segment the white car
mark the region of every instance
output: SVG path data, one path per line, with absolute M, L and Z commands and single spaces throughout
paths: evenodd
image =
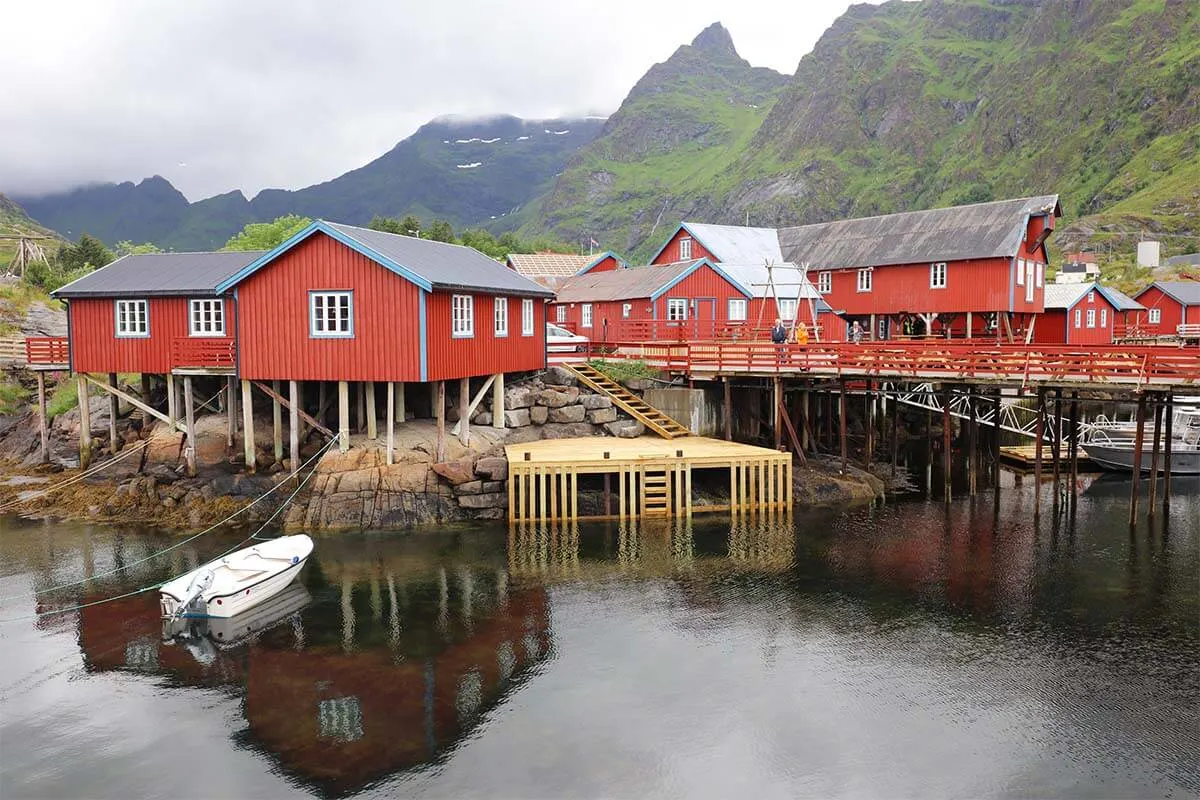
M 588 350 L 590 342 L 587 337 L 575 334 L 566 329 L 553 324 L 546 324 L 546 349 L 548 353 L 583 353 Z

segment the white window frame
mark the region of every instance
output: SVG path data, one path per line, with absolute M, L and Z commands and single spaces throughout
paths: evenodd
M 747 320 L 747 310 L 748 304 L 746 298 L 730 298 L 728 301 L 728 320 L 732 322 L 743 322 Z
M 1024 286 L 1025 260 L 1023 259 L 1017 259 L 1016 266 L 1016 276 L 1015 281 L 1017 286 Z
M 117 299 L 114 304 L 114 329 L 116 338 L 150 338 L 149 304 L 147 299 Z
M 494 300 L 494 336 L 500 338 L 508 336 L 508 311 L 509 309 L 508 298 L 504 297 L 496 297 Z
M 1095 302 L 1095 290 L 1089 290 L 1087 297 L 1087 301 L 1090 305 Z
M 818 286 L 817 284 L 818 293 L 825 294 L 831 293 L 832 289 L 832 272 L 827 270 L 818 272 Z
M 686 322 L 688 318 L 688 302 L 686 298 L 668 298 L 666 302 L 666 320 L 669 322 Z
M 1036 286 L 1039 288 L 1043 287 L 1045 265 L 1041 262 L 1037 262 L 1035 267 L 1036 275 Z
M 1107 308 L 1100 308 L 1100 319 L 1099 324 L 1102 329 L 1107 327 Z
M 567 323 L 567 306 L 561 304 L 556 306 L 556 322 L 561 325 Z
M 354 302 L 352 290 L 315 290 L 309 292 L 309 322 L 311 338 L 354 338 Z M 330 322 L 329 307 L 330 301 L 334 301 L 334 308 L 340 308 L 343 297 L 347 300 L 346 307 L 347 311 L 346 328 L 342 328 L 340 315 L 336 315 L 333 320 L 337 325 L 337 330 L 319 329 L 318 320 L 322 321 L 322 329 Z M 322 315 L 318 316 L 318 305 L 322 306 Z
M 1088 308 L 1086 316 L 1086 327 L 1091 329 L 1096 327 L 1096 309 L 1092 308 Z
M 580 303 L 581 321 L 580 328 L 593 328 L 593 307 L 591 303 Z
M 873 269 L 861 269 L 857 271 L 857 276 L 856 291 L 862 293 L 872 292 L 873 286 L 873 276 L 872 278 Z
M 473 295 L 456 294 L 451 297 L 451 309 L 452 323 L 451 334 L 452 338 L 474 338 L 474 328 Z
M 623 303 L 622 306 L 622 319 L 630 319 L 632 311 L 632 303 Z
M 1157 325 L 1161 323 L 1162 314 L 1160 308 L 1152 308 L 1148 310 L 1148 323 Z
M 226 328 L 223 298 L 197 298 L 189 300 L 189 337 L 226 337 Z
M 1074 314 L 1074 327 L 1079 330 L 1082 326 L 1082 310 L 1076 307 Z
M 679 261 L 686 261 L 692 259 L 692 246 L 693 240 L 689 237 L 684 237 L 679 240 Z
M 778 298 L 776 301 L 776 308 L 780 319 L 786 323 L 790 323 L 796 319 L 799 308 L 799 304 L 797 298 Z
M 930 289 L 945 289 L 947 286 L 947 273 L 948 271 L 946 262 L 936 262 L 931 264 L 930 269 Z
M 1025 279 L 1025 302 L 1033 302 L 1035 295 L 1035 274 L 1034 263 L 1031 261 L 1025 261 L 1026 272 Z
M 535 329 L 535 313 L 534 302 L 532 298 L 524 298 L 522 301 L 522 336 L 533 336 Z

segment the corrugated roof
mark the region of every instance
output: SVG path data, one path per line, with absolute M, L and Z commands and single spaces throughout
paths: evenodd
M 1029 214 L 1048 211 L 1061 212 L 1057 194 L 840 221 L 782 229 L 777 232 L 784 260 L 798 264 L 808 264 L 810 268 L 843 268 L 1015 256 L 1026 229 Z
M 781 251 L 779 238 L 775 229 L 685 222 L 681 225 L 721 263 L 751 264 L 782 263 L 786 261 Z
M 80 297 L 140 297 L 157 296 L 212 295 L 220 283 L 262 256 L 267 251 L 232 251 L 228 252 L 164 253 L 127 255 L 55 291 L 54 296 L 67 298 Z
M 1156 281 L 1153 285 L 1177 301 L 1187 305 L 1200 305 L 1200 281 Z
M 1129 296 L 1118 290 L 1111 287 L 1103 287 L 1105 292 L 1116 309 L 1120 311 L 1145 310 L 1145 306 L 1135 300 Z
M 1139 310 L 1144 309 L 1142 305 L 1118 290 L 1093 282 L 1074 284 L 1049 284 L 1045 285 L 1044 305 L 1045 309 L 1069 309 L 1081 300 L 1089 292 L 1095 290 L 1105 297 L 1114 308 L 1119 311 Z
M 781 298 L 820 298 L 818 293 L 810 280 L 806 280 L 803 271 L 794 264 L 775 264 L 770 269 L 765 265 L 754 265 L 721 263 L 721 269 L 743 286 L 756 298 L 776 297 Z M 769 289 L 772 281 L 774 285 L 774 293 Z
M 507 258 L 510 265 L 520 274 L 531 278 L 544 277 L 571 277 L 591 263 L 596 257 L 572 254 L 550 253 L 536 253 L 534 254 L 509 254 Z

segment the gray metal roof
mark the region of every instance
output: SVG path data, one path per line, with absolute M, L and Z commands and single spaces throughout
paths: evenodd
M 425 279 L 436 289 L 464 289 L 499 294 L 553 297 L 553 292 L 472 248 L 461 245 L 445 243 L 325 221 L 319 221 L 318 226 L 323 225 L 353 240 Z
M 809 278 L 795 264 L 775 264 L 770 267 L 762 264 L 733 264 L 723 263 L 719 266 L 727 274 L 736 280 L 756 298 L 765 298 L 772 297 L 776 299 L 809 298 L 818 299 L 819 295 Z M 770 290 L 773 283 L 774 291 Z
M 1069 309 L 1081 300 L 1089 292 L 1095 290 L 1107 299 L 1110 304 L 1118 311 L 1143 310 L 1144 306 L 1116 289 L 1093 282 L 1073 284 L 1049 284 L 1045 285 L 1044 304 L 1045 309 Z
M 1103 287 L 1104 291 L 1108 296 L 1110 301 L 1113 302 L 1115 308 L 1120 311 L 1145 310 L 1143 305 L 1124 293 L 1111 287 Z
M 1153 285 L 1177 301 L 1186 305 L 1200 305 L 1200 281 L 1192 281 L 1156 281 Z
M 99 269 L 62 287 L 54 292 L 54 296 L 66 298 L 176 296 L 213 295 L 217 285 L 263 255 L 264 251 L 230 251 L 226 252 L 166 253 L 126 255 Z
M 684 274 L 695 265 L 698 261 L 685 261 L 666 265 L 633 267 L 627 269 L 577 275 L 564 281 L 558 291 L 557 302 L 603 302 L 650 297 Z
M 778 264 L 786 261 L 781 252 L 779 238 L 775 229 L 685 222 L 682 226 L 713 255 L 715 261 L 742 264 Z
M 1016 256 L 1030 214 L 1049 211 L 1061 213 L 1057 194 L 855 219 L 780 229 L 778 235 L 784 261 L 807 265 L 810 269 L 859 267 Z

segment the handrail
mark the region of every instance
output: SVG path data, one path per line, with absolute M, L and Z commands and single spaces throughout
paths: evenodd
M 36 365 L 66 365 L 69 360 L 69 340 L 65 337 L 27 337 L 24 343 L 25 357 L 26 363 Z
M 234 367 L 236 363 L 236 345 L 234 339 L 226 337 L 178 337 L 172 340 L 171 362 L 172 368 L 225 368 Z

